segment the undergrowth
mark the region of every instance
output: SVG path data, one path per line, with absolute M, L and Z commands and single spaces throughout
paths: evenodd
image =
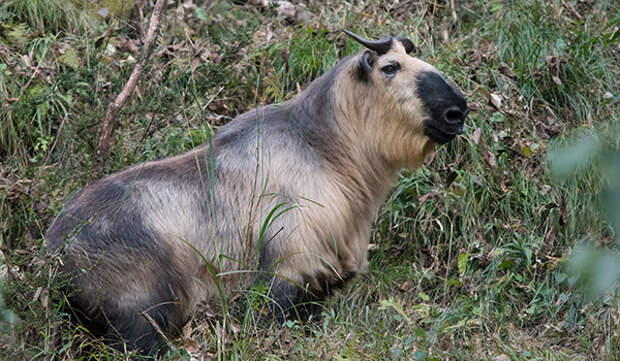
M 390 33 L 412 37 L 419 57 L 436 66 L 463 89 L 471 109 L 465 135 L 438 150 L 431 164 L 415 171 L 404 171 L 374 225 L 369 271 L 323 305 L 321 317 L 306 325 L 292 319 L 279 328 L 265 329 L 254 324 L 252 310 L 228 318 L 206 312 L 188 325 L 166 359 L 271 360 L 620 360 L 620 302 L 618 286 L 618 228 L 613 229 L 620 202 L 618 181 L 620 70 L 618 59 L 620 14 L 614 1 L 463 1 L 371 2 L 308 1 L 297 9 L 303 17 L 287 21 L 273 8 L 248 2 L 222 0 L 168 4 L 155 54 L 134 96 L 122 111 L 106 174 L 140 161 L 179 154 L 207 141 L 217 128 L 251 107 L 289 99 L 342 58 L 361 49 L 339 31 L 346 27 L 368 37 Z M 68 197 L 79 188 L 95 180 L 91 172 L 99 127 L 109 101 L 120 91 L 140 54 L 140 29 L 145 29 L 152 3 L 133 1 L 130 9 L 104 16 L 80 2 L 8 0 L 0 4 L 0 95 L 2 106 L 0 132 L 0 359 L 123 359 L 129 356 L 111 350 L 68 319 L 62 287 L 67 280 L 58 270 L 60 260 L 45 252 L 43 234 Z M 562 164 L 582 163 L 582 167 L 562 173 Z M 596 287 L 602 271 L 610 278 Z

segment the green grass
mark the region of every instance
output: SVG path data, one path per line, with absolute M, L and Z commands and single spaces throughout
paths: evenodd
M 252 307 L 234 309 L 230 318 L 204 313 L 190 324 L 167 360 L 189 359 L 188 352 L 206 359 L 237 360 L 620 360 L 620 293 L 614 273 L 619 251 L 617 210 L 620 203 L 619 142 L 620 64 L 617 59 L 620 19 L 619 7 L 612 1 L 456 2 L 454 23 L 450 2 L 403 2 L 390 6 L 378 1 L 363 6 L 331 1 L 326 6 L 310 1 L 307 9 L 316 16 L 307 24 L 290 24 L 276 17 L 276 11 L 222 0 L 194 8 L 172 5 L 166 11 L 159 45 L 135 96 L 125 105 L 106 174 L 140 161 L 178 154 L 205 142 L 218 127 L 251 107 L 289 99 L 341 58 L 361 49 L 338 32 L 343 26 L 368 36 L 390 34 L 410 35 L 418 47 L 418 56 L 436 66 L 462 88 L 472 108 L 465 135 L 439 149 L 433 163 L 416 171 L 404 171 L 374 225 L 369 271 L 322 305 L 322 317 L 306 325 L 291 320 L 281 328 L 264 329 L 255 325 Z M 115 16 L 105 22 L 77 6 L 60 6 L 58 2 L 11 0 L 0 5 L 0 94 L 2 107 L 0 131 L 0 359 L 78 359 L 109 360 L 127 357 L 110 350 L 67 319 L 61 287 L 65 279 L 58 271 L 59 261 L 45 253 L 43 234 L 69 195 L 94 180 L 91 172 L 98 130 L 109 101 L 124 85 L 139 54 L 132 51 L 129 40 L 139 43 L 129 15 Z M 261 296 L 260 288 L 242 294 L 238 303 L 256 305 Z M 488 101 L 491 93 L 503 97 L 499 110 Z M 108 38 L 97 39 L 112 22 L 117 27 Z
M 88 12 L 82 11 L 76 6 L 75 2 L 70 1 L 48 0 L 7 0 L 0 5 L 2 13 L 0 16 L 4 24 L 9 27 L 13 24 L 25 23 L 28 27 L 28 32 L 37 33 L 35 32 L 56 34 L 60 32 L 76 32 L 92 30 L 91 24 L 94 20 Z

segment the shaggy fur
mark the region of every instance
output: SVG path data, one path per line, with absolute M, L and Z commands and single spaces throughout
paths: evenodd
M 74 273 L 72 301 L 82 313 L 83 318 L 104 329 L 107 337 L 147 353 L 155 351 L 162 343 L 153 322 L 167 335 L 184 326 L 200 302 L 216 302 L 216 287 L 211 271 L 218 273 L 217 280 L 227 291 L 245 287 L 260 279 L 269 281 L 271 297 L 279 304 L 273 310 L 289 310 L 299 299 L 320 298 L 355 275 L 367 269 L 367 251 L 372 221 L 401 167 L 418 167 L 436 142 L 424 130 L 423 121 L 442 122 L 432 115 L 446 105 L 432 102 L 418 91 L 423 74 L 439 74 L 431 65 L 407 55 L 402 44 L 394 39 L 390 52 L 380 56 L 372 52 L 364 59 L 371 62 L 370 71 L 361 69 L 362 53 L 345 59 L 311 84 L 302 94 L 287 102 L 251 110 L 221 128 L 209 143 L 179 156 L 135 165 L 86 187 L 73 196 L 49 229 L 46 238 L 50 250 L 64 249 L 66 270 Z M 434 86 L 449 98 L 466 106 L 461 94 L 449 83 Z M 394 75 L 384 74 L 382 66 L 399 63 L 400 71 Z M 231 272 L 258 269 L 262 277 L 251 276 L 257 272 Z

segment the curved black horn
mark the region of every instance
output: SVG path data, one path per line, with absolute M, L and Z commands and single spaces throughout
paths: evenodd
M 386 53 L 391 49 L 392 43 L 392 37 L 388 36 L 381 39 L 375 41 L 362 38 L 358 35 L 351 32 L 346 29 L 341 30 L 348 35 L 367 48 L 376 51 L 378 55 L 382 55 Z

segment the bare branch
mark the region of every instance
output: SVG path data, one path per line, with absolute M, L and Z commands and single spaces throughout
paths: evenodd
M 133 70 L 127 82 L 122 90 L 118 95 L 108 106 L 99 137 L 97 149 L 95 171 L 99 172 L 102 170 L 106 162 L 111 144 L 111 138 L 119 123 L 117 118 L 118 114 L 129 98 L 133 93 L 142 74 L 144 68 L 151 57 L 153 52 L 155 36 L 159 28 L 161 16 L 162 12 L 167 0 L 157 0 L 150 21 L 143 47 L 142 53 L 140 59 L 135 65 Z

